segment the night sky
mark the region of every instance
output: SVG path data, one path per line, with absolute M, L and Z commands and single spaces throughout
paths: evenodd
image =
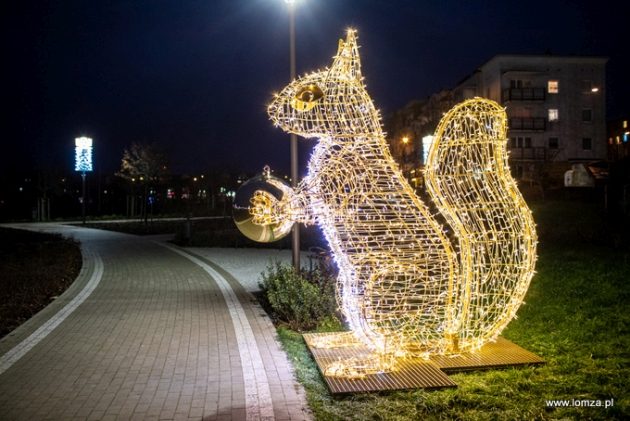
M 283 0 L 126 0 L 90 1 L 61 0 L 55 1 L 12 1 L 2 10 L 3 151 L 0 155 L 0 170 L 51 168 L 73 168 L 74 137 L 85 135 L 95 138 L 95 169 L 104 173 L 118 170 L 122 149 L 133 141 L 156 142 L 168 150 L 173 173 L 189 173 L 213 168 L 254 172 L 269 164 L 281 171 L 289 168 L 289 137 L 269 123 L 265 109 L 272 92 L 289 83 L 288 8 Z M 297 30 L 298 74 L 328 65 L 347 26 L 358 29 L 364 73 L 368 90 L 385 116 L 413 99 L 419 99 L 454 85 L 495 54 L 520 54 L 595 55 L 608 57 L 608 118 L 629 112 L 627 13 L 594 1 L 481 1 L 297 0 Z M 314 141 L 302 140 L 302 169 Z

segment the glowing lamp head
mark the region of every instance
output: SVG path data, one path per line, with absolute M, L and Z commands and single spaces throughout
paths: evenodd
M 80 137 L 75 139 L 75 171 L 82 172 L 89 172 L 93 170 L 92 159 L 92 139 L 87 137 Z
M 75 145 L 76 147 L 85 148 L 91 148 L 93 142 L 91 138 L 87 137 L 80 137 L 75 139 Z

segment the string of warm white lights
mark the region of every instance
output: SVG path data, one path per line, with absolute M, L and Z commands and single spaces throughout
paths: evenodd
M 425 171 L 427 191 L 453 230 L 460 243 L 460 275 L 456 293 L 458 305 L 455 320 L 460 350 L 476 350 L 489 341 L 495 340 L 513 317 L 522 302 L 534 272 L 536 256 L 536 234 L 534 220 L 510 173 L 506 148 L 507 140 L 507 118 L 505 110 L 495 102 L 480 98 L 474 98 L 457 105 L 445 115 L 438 126 Z
M 462 249 L 459 260 L 442 227 L 415 194 L 389 152 L 378 114 L 363 84 L 355 30 L 348 30 L 346 42 L 342 41 L 331 68 L 299 78 L 277 95 L 267 109 L 272 121 L 286 131 L 306 137 L 320 137 L 310 160 L 308 174 L 295 191 L 284 188 L 285 196 L 280 200 L 261 191 L 255 193 L 249 208 L 255 224 L 278 223 L 283 220 L 321 225 L 339 270 L 337 289 L 339 304 L 352 333 L 333 336 L 317 345 L 325 347 L 367 345 L 374 353 L 334 363 L 325 370 L 327 375 L 355 377 L 395 368 L 396 358 L 411 354 L 425 356 L 456 352 L 477 347 L 496 336 L 514 314 L 530 279 L 534 260 L 535 235 L 530 215 L 501 159 L 500 165 L 491 160 L 500 156 L 499 142 L 506 141 L 501 126 L 505 121 L 482 117 L 476 130 L 487 130 L 485 137 L 471 129 L 447 130 L 446 136 L 462 135 L 452 142 L 445 140 L 445 130 L 439 131 L 429 163 L 432 169 L 429 175 L 435 184 L 432 194 L 445 217 L 453 224 Z M 459 110 L 448 114 L 441 127 L 458 128 Z M 466 146 L 468 136 L 473 136 L 472 145 Z M 462 220 L 457 219 L 457 212 L 463 212 Z M 486 128 L 485 123 L 492 123 L 492 130 Z M 459 146 L 448 152 L 451 144 Z M 477 231 L 469 226 L 478 224 Z

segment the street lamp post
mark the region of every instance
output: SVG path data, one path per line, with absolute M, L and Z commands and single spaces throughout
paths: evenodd
M 82 182 L 82 221 L 84 225 L 86 222 L 86 180 L 87 172 L 91 172 L 93 170 L 92 161 L 92 139 L 87 137 L 80 137 L 75 139 L 75 171 L 81 172 Z
M 86 222 L 86 172 L 82 171 L 81 175 L 82 179 L 82 223 L 85 224 Z
M 296 57 L 295 34 L 295 0 L 285 0 L 288 6 L 289 18 L 290 46 L 290 80 L 295 80 L 296 76 Z M 298 186 L 298 142 L 296 134 L 291 134 L 290 139 L 291 178 L 291 184 L 294 188 Z M 300 235 L 299 224 L 295 223 L 292 228 L 292 260 L 294 269 L 299 271 L 300 265 Z
M 403 136 L 401 140 L 402 144 L 403 144 L 402 149 L 402 158 L 401 160 L 403 164 L 402 166 L 404 175 L 405 171 L 409 171 L 409 165 L 408 148 L 409 140 L 410 140 L 408 136 Z

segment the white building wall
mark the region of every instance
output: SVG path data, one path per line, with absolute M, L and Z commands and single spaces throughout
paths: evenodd
M 544 130 L 520 130 L 514 126 L 510 128 L 509 137 L 530 138 L 531 148 L 538 148 L 538 151 L 527 151 L 513 150 L 511 156 L 515 159 L 536 160 L 536 153 L 556 153 L 554 161 L 597 160 L 606 158 L 605 73 L 606 58 L 592 57 L 518 56 L 496 56 L 459 84 L 454 90 L 454 98 L 458 101 L 475 96 L 482 96 L 502 103 L 506 108 L 509 118 L 543 118 L 545 123 Z M 505 91 L 516 86 L 520 89 L 536 89 L 544 91 L 544 100 L 517 100 L 504 97 Z M 558 94 L 549 93 L 547 88 L 550 80 L 558 81 Z M 549 109 L 558 109 L 559 117 L 558 121 L 549 121 Z M 558 151 L 549 150 L 550 138 L 558 138 Z M 591 122 L 583 122 L 583 110 L 591 110 Z M 583 138 L 591 138 L 591 150 L 583 149 Z M 591 81 L 591 87 L 587 89 L 584 81 Z M 597 92 L 593 92 L 590 88 L 597 88 Z

